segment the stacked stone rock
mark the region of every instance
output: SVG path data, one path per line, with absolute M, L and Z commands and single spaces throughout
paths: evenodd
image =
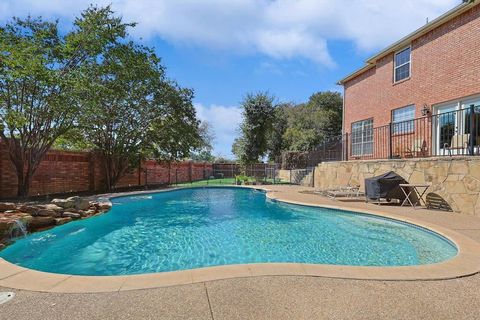
M 33 205 L 29 204 L 0 203 L 0 250 L 9 243 L 12 231 L 16 226 L 16 221 L 19 221 L 27 227 L 28 232 L 34 232 L 43 230 L 70 222 L 74 220 L 86 218 L 103 213 L 111 208 L 111 202 L 91 202 L 83 198 L 77 196 L 64 199 L 54 199 L 50 204 L 37 204 Z
M 392 171 L 400 175 L 407 181 L 414 184 L 426 184 L 431 185 L 427 193 L 435 193 L 445 200 L 454 211 L 466 214 L 480 216 L 480 156 L 472 157 L 445 157 L 418 159 L 372 160 L 365 160 L 338 162 L 327 162 L 319 164 L 315 171 L 315 189 L 324 190 L 349 185 L 360 185 L 363 190 L 365 179 Z

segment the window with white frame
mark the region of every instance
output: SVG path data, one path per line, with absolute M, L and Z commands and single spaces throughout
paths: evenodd
M 394 82 L 397 82 L 410 77 L 411 55 L 411 47 L 408 47 L 396 53 L 395 52 L 394 63 Z
M 352 132 L 351 136 L 352 144 L 352 155 L 355 156 L 369 155 L 373 154 L 373 119 L 364 120 L 352 123 Z
M 392 111 L 392 133 L 397 134 L 410 133 L 414 131 L 414 127 L 415 109 L 415 105 L 410 105 L 405 107 L 396 109 Z

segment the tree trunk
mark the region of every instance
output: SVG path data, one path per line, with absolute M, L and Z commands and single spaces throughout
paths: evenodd
M 120 157 L 112 155 L 103 155 L 103 159 L 105 171 L 104 175 L 105 177 L 105 184 L 108 191 L 114 191 L 115 187 L 118 182 L 125 174 L 129 168 L 128 162 Z
M 23 198 L 27 198 L 29 195 L 31 178 L 29 176 L 27 172 L 26 178 L 20 175 L 19 175 L 17 180 L 18 182 L 17 192 L 17 196 Z
M 30 150 L 25 148 L 17 141 L 10 139 L 5 141 L 9 148 L 9 153 L 10 159 L 15 167 L 15 171 L 17 176 L 17 196 L 20 197 L 25 198 L 29 196 L 30 186 L 32 178 L 41 161 L 44 157 L 49 146 L 43 149 L 36 151 L 35 157 Z M 29 165 L 24 165 L 27 163 Z

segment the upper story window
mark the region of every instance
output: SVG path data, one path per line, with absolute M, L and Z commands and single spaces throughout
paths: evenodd
M 409 133 L 414 131 L 414 127 L 415 109 L 415 105 L 412 105 L 396 109 L 392 111 L 392 122 L 393 124 L 392 133 L 395 134 Z
M 395 52 L 394 63 L 394 82 L 397 82 L 410 77 L 411 65 L 411 47 L 408 47 L 396 53 Z

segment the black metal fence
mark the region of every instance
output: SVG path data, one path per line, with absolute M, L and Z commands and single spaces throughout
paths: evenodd
M 147 173 L 149 178 L 146 182 L 147 186 L 163 184 L 178 185 L 188 184 L 195 185 L 212 185 L 255 184 L 267 184 L 290 183 L 288 179 L 280 177 L 277 164 L 259 163 L 251 165 L 243 166 L 237 163 L 214 163 L 205 168 L 185 167 L 149 170 Z
M 388 124 L 389 125 L 373 128 L 368 128 L 361 130 L 354 130 L 343 137 L 343 160 L 357 159 L 377 159 L 420 158 L 436 156 L 474 156 L 480 154 L 480 106 L 471 105 L 470 107 L 426 116 L 421 118 Z
M 362 159 L 386 159 L 419 158 L 438 156 L 480 156 L 480 106 L 472 105 L 466 108 L 439 113 L 405 121 L 392 123 L 384 126 L 376 127 L 366 125 L 358 128 L 354 128 L 351 132 L 330 138 L 314 150 L 306 152 L 285 152 L 278 161 L 283 169 L 293 169 L 313 167 L 322 162 Z
M 276 164 L 262 163 L 255 164 L 251 165 L 242 166 L 236 163 L 214 163 L 213 166 L 213 178 L 234 178 L 240 175 L 258 179 L 260 181 L 270 181 L 275 182 L 277 174 L 278 167 Z

